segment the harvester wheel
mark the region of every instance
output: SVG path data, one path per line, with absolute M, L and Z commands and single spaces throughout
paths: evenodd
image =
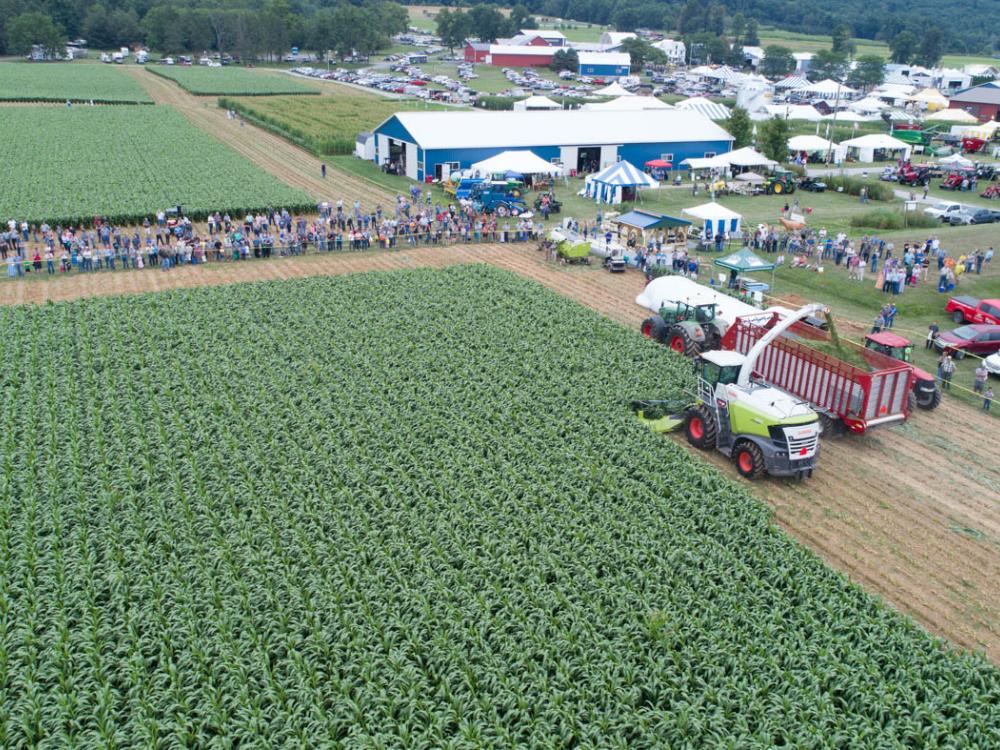
M 714 415 L 702 404 L 689 409 L 685 416 L 685 432 L 688 442 L 697 448 L 705 450 L 715 447 L 717 428 Z
M 644 320 L 640 327 L 640 331 L 643 336 L 658 342 L 662 342 L 666 329 L 665 323 L 661 317 L 654 316 Z
M 693 339 L 685 328 L 679 325 L 673 325 L 666 334 L 666 340 L 672 350 L 676 352 L 693 358 L 700 353 L 701 348 L 698 342 Z
M 942 397 L 939 389 L 936 386 L 933 391 L 921 393 L 919 396 L 916 396 L 916 405 L 920 408 L 926 410 L 933 410 L 939 405 Z
M 955 310 L 953 313 L 952 318 L 955 323 L 960 325 L 965 322 L 964 314 L 959 310 Z
M 753 479 L 765 471 L 765 463 L 763 453 L 757 444 L 748 440 L 741 440 L 736 445 L 733 454 L 733 459 L 740 474 L 746 478 Z

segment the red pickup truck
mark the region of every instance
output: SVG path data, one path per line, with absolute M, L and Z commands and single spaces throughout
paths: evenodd
M 951 297 L 946 306 L 946 312 L 952 313 L 952 318 L 955 323 L 995 324 L 1000 325 L 1000 299 L 990 299 L 982 300 L 967 296 Z

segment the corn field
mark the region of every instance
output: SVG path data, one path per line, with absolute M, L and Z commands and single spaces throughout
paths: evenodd
M 689 362 L 526 280 L 490 267 L 467 266 L 223 287 L 0 310 L 4 338 L 0 420 L 0 746 L 7 748 L 862 748 L 1000 748 L 1000 672 L 977 656 L 955 652 L 860 590 L 770 525 L 768 511 L 742 487 L 634 420 L 626 401 L 686 382 Z

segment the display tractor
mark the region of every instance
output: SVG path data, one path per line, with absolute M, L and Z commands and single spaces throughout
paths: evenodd
M 503 184 L 489 183 L 481 183 L 472 187 L 469 197 L 476 211 L 497 212 L 504 215 L 516 215 L 526 211 L 527 207 L 524 200 L 520 198 L 520 190 Z
M 746 355 L 733 351 L 711 351 L 700 354 L 695 360 L 697 391 L 696 401 L 685 409 L 681 422 L 677 396 L 665 401 L 634 401 L 632 406 L 653 429 L 667 431 L 683 425 L 688 442 L 699 449 L 708 450 L 714 448 L 731 458 L 740 474 L 752 480 L 764 473 L 774 476 L 803 478 L 810 477 L 818 462 L 820 427 L 819 417 L 806 403 L 780 390 L 750 380 L 759 356 L 774 339 L 806 313 L 800 312 L 771 329 Z M 661 405 L 669 405 L 671 413 L 663 417 L 654 410 Z M 806 306 L 809 312 L 821 306 Z
M 726 329 L 726 325 L 716 319 L 716 303 L 692 304 L 681 301 L 664 301 L 657 315 L 646 319 L 641 325 L 640 330 L 643 335 L 659 342 L 668 344 L 674 351 L 689 356 L 694 356 L 703 351 L 717 348 Z
M 775 170 L 766 180 L 764 184 L 765 193 L 770 194 L 783 194 L 794 193 L 796 188 L 796 182 L 794 173 L 784 170 Z
M 913 375 L 912 391 L 916 406 L 926 410 L 932 410 L 940 404 L 941 396 L 935 377 L 922 369 L 912 365 L 912 357 L 913 345 L 909 340 L 892 332 L 884 331 L 883 332 L 867 334 L 865 338 L 866 360 L 874 367 L 880 367 L 883 363 L 879 361 L 874 361 L 869 352 L 876 352 L 882 355 L 910 364 Z

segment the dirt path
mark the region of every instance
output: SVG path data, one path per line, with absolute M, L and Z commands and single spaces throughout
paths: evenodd
M 241 125 L 239 120 L 229 120 L 224 110 L 217 107 L 217 97 L 195 97 L 173 82 L 138 67 L 130 67 L 125 71 L 143 86 L 156 103 L 173 106 L 196 126 L 213 135 L 264 169 L 291 186 L 300 188 L 319 200 L 343 200 L 348 205 L 361 196 L 367 205 L 380 202 L 388 206 L 393 205 L 394 195 L 374 184 L 338 170 L 328 165 L 328 177 L 323 179 L 320 173 L 321 160 L 304 150 L 277 136 L 248 124 Z
M 932 630 L 964 648 L 982 650 L 996 663 L 1000 663 L 1000 476 L 995 451 L 996 420 L 966 406 L 946 399 L 935 413 L 919 412 L 905 425 L 823 443 L 820 470 L 806 483 L 768 479 L 754 484 L 754 491 L 772 505 L 777 523 L 833 566 Z M 273 260 L 214 264 L 163 271 L 149 270 L 0 283 L 0 305 L 141 292 L 202 285 L 417 267 L 442 267 L 456 263 L 487 262 L 534 280 L 633 328 L 646 314 L 632 301 L 643 286 L 643 277 L 633 272 L 613 276 L 596 267 L 560 267 L 547 262 L 531 246 L 463 245 L 409 249 L 396 252 L 340 253 Z M 735 477 L 731 464 L 716 453 L 701 455 Z

